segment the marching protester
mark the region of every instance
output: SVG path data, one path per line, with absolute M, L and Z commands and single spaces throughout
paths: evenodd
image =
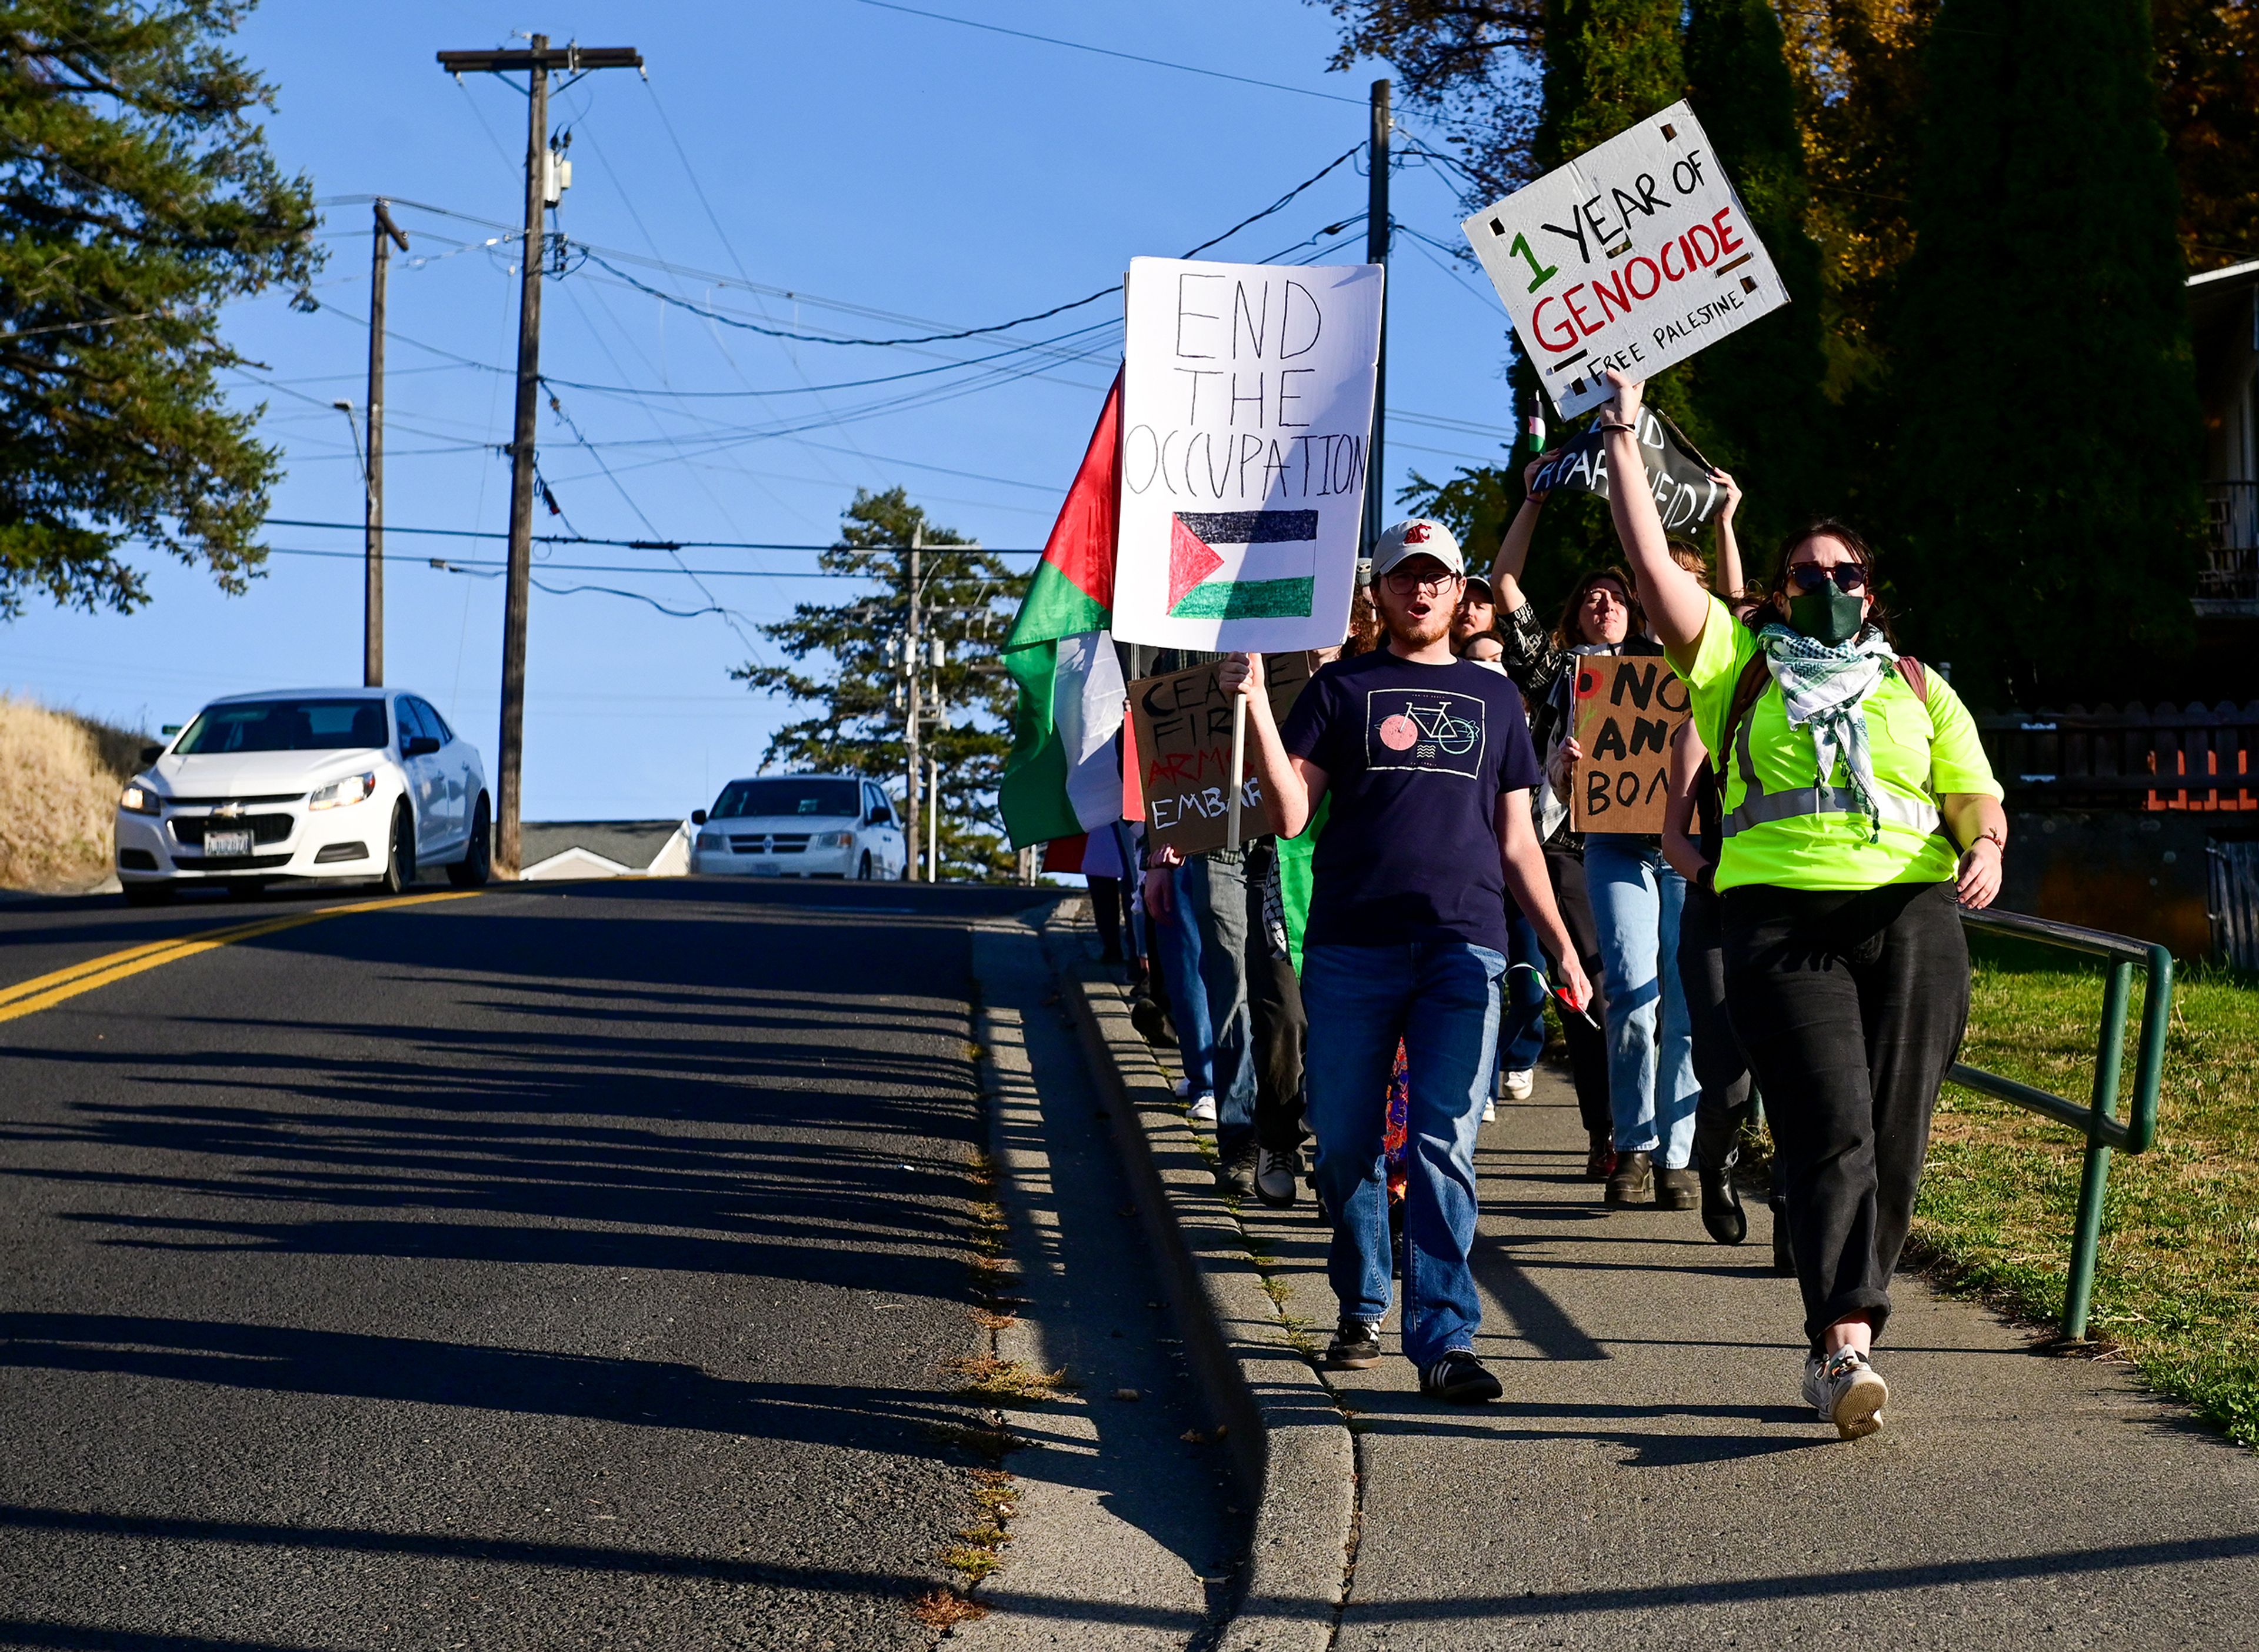
M 1450 632 L 1465 568 L 1457 543 L 1443 524 L 1418 519 L 1393 526 L 1376 545 L 1371 592 L 1386 640 L 1382 649 L 1325 666 L 1301 693 L 1282 730 L 1272 720 L 1258 658 L 1229 655 L 1219 673 L 1224 693 L 1245 697 L 1249 756 L 1274 831 L 1299 835 L 1322 799 L 1331 806 L 1316 845 L 1301 988 L 1309 1023 L 1306 1083 L 1320 1195 L 1334 1222 L 1328 1270 L 1341 1310 L 1328 1362 L 1353 1370 L 1379 1362 L 1379 1326 L 1390 1304 L 1391 1263 L 1383 1154 L 1386 1098 L 1399 1042 L 1407 1055 L 1407 1190 L 1403 1252 L 1403 1346 L 1429 1397 L 1464 1404 L 1496 1398 L 1500 1385 L 1472 1351 L 1481 1311 L 1468 1260 L 1478 1214 L 1473 1143 L 1491 1079 L 1506 958 L 1505 902 L 1509 892 L 1556 955 L 1554 980 L 1578 1001 L 1590 988 L 1555 906 L 1527 800 L 1541 779 L 1518 695 L 1510 683 L 1452 654 Z
M 1982 908 L 1998 894 L 2007 828 L 2000 796 L 1970 715 L 1943 677 L 1895 652 L 1874 584 L 1874 554 L 1851 528 L 1823 519 L 1789 536 L 1757 630 L 1741 624 L 1671 558 L 1652 499 L 1641 488 L 1611 489 L 1611 513 L 1650 618 L 1692 695 L 1695 719 L 1722 770 L 1722 837 L 1713 881 L 1721 898 L 1727 1005 L 1766 1105 L 1786 1185 L 1787 1215 L 1805 1311 L 1804 1398 L 1847 1439 L 1878 1429 L 1889 1392 L 1871 1356 L 1890 1312 L 1889 1281 L 1906 1235 L 1938 1090 L 1957 1051 L 1969 1013 L 1969 960 L 1956 904 Z M 1612 471 L 1635 474 L 1641 387 L 1613 371 L 1599 420 Z
M 1608 1184 L 1608 1202 L 1653 1195 L 1649 1154 L 1657 1140 L 1641 1130 L 1638 1097 L 1647 1096 L 1645 1131 L 1654 1130 L 1654 1065 L 1650 1057 L 1643 1085 L 1633 1071 L 1621 1080 L 1634 1128 L 1628 1133 L 1618 1123 L 1613 1037 L 1600 1031 L 1621 1024 L 1613 979 L 1630 960 L 1620 952 L 1612 972 L 1587 880 L 1587 840 L 1571 826 L 1565 791 L 1571 767 L 1580 754 L 1571 736 L 1575 660 L 1587 654 L 1653 648 L 1642 635 L 1628 575 L 1614 571 L 1589 574 L 1573 588 L 1551 633 L 1545 630 L 1520 583 L 1547 493 L 1529 488 L 1549 455 L 1542 455 L 1524 470 L 1526 497 L 1503 537 L 1492 576 L 1505 630 L 1505 664 L 1531 706 L 1531 730 L 1543 758 L 1548 781 L 1535 798 L 1549 873 L 1559 909 L 1576 938 L 1582 965 L 1596 984 L 1591 1024 L 1571 1015 L 1560 1018 L 1588 1143 L 1586 1178 Z M 1654 1036 L 1654 970 L 1635 973 L 1650 986 L 1641 1024 L 1651 1050 Z M 1625 1148 L 1641 1149 L 1641 1157 L 1626 1163 Z
M 1214 1123 L 1217 1116 L 1215 1033 L 1203 964 L 1202 939 L 1197 922 L 1179 900 L 1177 876 L 1183 859 L 1174 850 L 1148 846 L 1140 897 L 1148 920 L 1153 971 L 1161 979 L 1161 997 L 1176 1035 L 1181 1074 L 1177 1088 L 1195 1122 Z

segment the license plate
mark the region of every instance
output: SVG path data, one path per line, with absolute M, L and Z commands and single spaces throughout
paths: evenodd
M 206 831 L 203 840 L 203 849 L 206 857 L 216 858 L 249 856 L 253 851 L 254 833 L 248 829 Z
M 752 874 L 758 876 L 779 876 L 779 867 L 774 861 L 756 861 L 751 869 Z

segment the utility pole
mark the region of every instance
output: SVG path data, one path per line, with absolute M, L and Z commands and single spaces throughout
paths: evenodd
M 1386 505 L 1383 458 L 1386 388 L 1386 295 L 1385 274 L 1391 249 L 1389 183 L 1392 128 L 1391 82 L 1384 78 L 1372 82 L 1366 261 L 1384 267 L 1381 334 L 1376 367 L 1373 409 L 1365 473 L 1364 554 L 1370 556 L 1386 525 Z
M 384 676 L 383 456 L 385 354 L 388 255 L 392 243 L 407 251 L 410 241 L 389 217 L 387 202 L 380 196 L 374 203 L 372 281 L 367 372 L 367 452 L 365 465 L 365 559 L 364 687 L 381 687 Z
M 939 882 L 937 839 L 940 812 L 937 759 L 929 758 L 927 765 L 927 882 Z
M 507 572 L 499 747 L 492 858 L 498 874 L 515 878 L 519 866 L 524 701 L 535 460 L 541 285 L 546 254 L 543 212 L 554 196 L 551 182 L 562 166 L 551 153 L 546 123 L 550 69 L 563 69 L 574 80 L 598 68 L 644 67 L 639 53 L 631 47 L 550 49 L 546 34 L 530 36 L 530 49 L 438 52 L 438 63 L 451 74 L 528 72 L 529 114 L 515 415 L 511 450 L 513 466 Z
M 913 527 L 910 545 L 905 552 L 907 573 L 907 627 L 905 641 L 905 663 L 908 673 L 905 701 L 906 804 L 909 866 L 915 881 L 920 839 L 920 723 L 922 712 L 920 606 L 923 532 L 921 524 Z

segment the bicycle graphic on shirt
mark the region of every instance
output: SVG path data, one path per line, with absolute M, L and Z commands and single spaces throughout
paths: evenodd
M 1401 711 L 1382 720 L 1377 731 L 1382 743 L 1393 751 L 1407 751 L 1417 747 L 1413 755 L 1424 758 L 1441 753 L 1457 757 L 1473 750 L 1482 737 L 1479 724 L 1451 715 L 1448 702 L 1441 701 L 1426 709 L 1408 701 Z

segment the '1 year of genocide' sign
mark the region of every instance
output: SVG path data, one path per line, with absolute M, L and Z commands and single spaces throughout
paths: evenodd
M 1628 379 L 1644 381 L 1789 302 L 1771 260 L 1690 106 L 1681 101 L 1465 220 L 1462 227 L 1510 313 L 1517 335 L 1560 416 L 1574 417 L 1607 399 L 1605 370 L 1612 366 Z
M 1137 258 L 1128 273 L 1119 523 L 1112 634 L 1123 641 L 1188 649 L 1272 652 L 1335 645 L 1345 636 L 1362 516 L 1379 339 L 1383 273 L 1379 266 L 1262 266 Z

